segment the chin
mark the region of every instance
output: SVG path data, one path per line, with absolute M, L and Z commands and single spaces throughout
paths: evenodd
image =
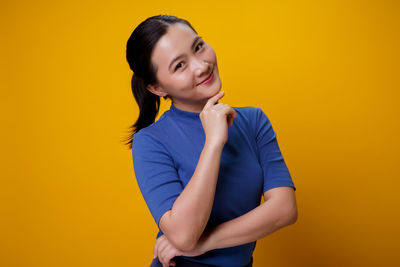
M 218 76 L 218 78 L 213 82 L 213 84 L 206 87 L 200 89 L 199 93 L 203 92 L 201 93 L 208 95 L 205 97 L 210 98 L 219 93 L 222 87 L 221 81 Z

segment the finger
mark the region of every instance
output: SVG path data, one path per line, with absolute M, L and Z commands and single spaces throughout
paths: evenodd
M 165 239 L 165 237 L 166 236 L 162 235 L 158 238 L 157 238 L 155 246 L 153 250 L 153 252 L 157 253 L 159 245 L 163 243 Z
M 153 259 L 157 257 L 158 248 L 159 242 L 159 237 L 156 241 L 156 242 L 153 248 Z
M 236 110 L 232 108 L 233 110 L 233 118 L 237 118 L 238 116 Z
M 221 109 L 224 114 L 228 117 L 228 116 L 232 116 L 232 118 L 236 118 L 237 116 L 236 112 L 233 108 L 226 104 L 222 104 L 222 106 L 220 107 L 216 107 L 220 104 L 216 105 L 215 109 Z
M 204 107 L 204 108 L 208 108 L 212 106 L 220 99 L 224 96 L 224 91 L 222 91 L 220 92 L 214 96 L 209 99 Z
M 233 119 L 231 115 L 228 115 L 228 125 L 231 126 L 233 125 Z
M 230 116 L 235 117 L 236 112 L 235 111 L 233 108 L 226 104 L 220 103 L 212 107 L 213 110 L 218 111 L 219 111 L 223 114 L 227 116 Z
M 171 259 L 175 257 L 176 256 L 178 256 L 179 252 L 173 245 L 169 244 L 168 245 L 162 252 L 162 261 L 163 263 L 168 265 L 169 267 Z
M 228 105 L 221 103 L 217 103 L 219 104 L 216 104 L 213 106 L 209 108 L 212 109 L 216 111 L 222 110 L 227 108 L 228 106 Z
M 237 114 L 235 110 L 231 107 L 229 107 L 229 109 L 227 111 L 228 115 L 229 115 L 233 118 L 237 118 Z
M 167 266 L 167 262 L 166 262 L 162 253 L 160 255 L 159 253 L 158 259 L 160 263 L 164 266 Z
M 168 245 L 168 242 L 161 242 L 158 247 L 158 254 L 157 252 L 159 259 L 161 255 L 162 258 L 163 252 Z
M 159 246 L 165 238 L 165 237 L 166 236 L 162 235 L 158 238 L 157 239 L 153 249 L 153 258 L 156 258 L 158 255 Z
M 157 251 L 156 253 L 157 249 L 157 245 L 155 245 L 153 249 L 153 258 L 154 260 L 157 256 Z
M 227 112 L 227 116 L 229 125 L 232 126 L 233 124 L 234 119 L 238 117 L 237 113 L 236 113 L 235 109 L 232 108 L 232 107 L 228 107 L 230 108 L 225 112 Z
M 168 241 L 164 240 L 161 240 L 160 244 L 158 246 L 157 256 L 160 262 L 165 263 L 164 254 L 165 254 L 164 251 L 168 245 Z
M 165 259 L 164 260 L 164 256 L 162 252 L 161 251 L 158 255 L 158 260 L 159 260 L 162 265 L 163 263 L 163 267 L 165 265 L 167 265 L 167 263 Z
M 219 103 L 212 108 L 212 110 L 217 112 L 221 114 L 219 115 L 223 115 L 226 116 L 227 124 L 230 126 L 234 125 L 233 124 L 233 119 L 237 117 L 236 111 L 233 108 L 226 104 Z
M 163 250 L 159 252 L 159 261 L 167 266 L 169 266 L 170 260 L 177 255 L 176 250 L 172 245 L 168 244 Z
M 164 255 L 163 259 L 163 263 L 167 265 L 168 266 L 172 265 L 171 264 L 171 259 L 175 256 L 170 254 L 170 253 L 168 253 Z

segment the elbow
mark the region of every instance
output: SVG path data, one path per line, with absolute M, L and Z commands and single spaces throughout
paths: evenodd
M 296 206 L 288 216 L 289 217 L 288 220 L 288 225 L 294 224 L 297 220 L 298 216 L 298 212 Z
M 286 207 L 284 210 L 283 215 L 285 223 L 286 226 L 294 224 L 297 221 L 298 217 L 298 213 L 296 199 L 293 197 L 291 201 L 287 202 Z
M 179 225 L 171 223 L 171 211 L 167 211 L 165 216 L 162 217 L 159 224 L 161 229 L 164 234 L 174 247 L 182 251 L 189 251 L 193 250 L 196 246 L 200 236 L 193 227 L 186 227 L 190 224 Z
M 196 246 L 197 242 L 194 242 L 190 241 L 188 242 L 182 243 L 182 245 L 180 249 L 180 250 L 184 252 L 188 252 L 194 250 Z
M 178 236 L 176 234 L 175 237 L 172 239 L 170 239 L 174 246 L 178 249 L 184 252 L 190 251 L 194 249 L 196 247 L 198 239 L 195 238 L 193 234 L 183 234 L 183 233 Z
M 282 227 L 283 227 L 294 224 L 297 220 L 298 218 L 298 214 L 297 207 L 295 206 L 291 206 L 286 209 L 281 213 L 279 226 Z

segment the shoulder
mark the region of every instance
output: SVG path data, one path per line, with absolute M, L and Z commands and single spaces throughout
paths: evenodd
M 233 107 L 233 108 L 237 113 L 238 117 L 240 117 L 245 120 L 252 125 L 254 126 L 258 125 L 263 119 L 269 120 L 267 116 L 261 108 L 252 106 L 244 106 L 242 107 Z
M 243 106 L 241 107 L 231 107 L 233 108 L 237 111 L 246 115 L 250 115 L 256 113 L 257 113 L 259 108 L 258 107 L 250 106 Z
M 260 136 L 260 132 L 268 131 L 272 128 L 270 121 L 268 117 L 262 109 L 262 108 L 251 106 L 245 106 L 241 107 L 233 107 L 237 113 L 238 117 L 235 121 L 240 128 L 244 128 L 250 134 L 256 138 Z
M 159 139 L 159 138 L 163 131 L 164 131 L 168 128 L 169 124 L 168 122 L 169 118 L 169 111 L 165 111 L 160 117 L 160 118 L 148 126 L 141 129 L 136 133 L 133 136 L 133 138 L 142 139 L 142 138 L 153 139 Z
M 141 129 L 133 135 L 132 144 L 132 148 L 138 149 L 147 147 L 148 149 L 152 146 L 156 146 L 160 148 L 164 147 L 162 135 L 166 130 L 168 126 L 168 111 L 162 114 L 159 119 L 150 125 Z

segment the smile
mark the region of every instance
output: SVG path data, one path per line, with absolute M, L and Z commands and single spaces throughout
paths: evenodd
M 211 82 L 212 81 L 214 76 L 214 72 L 211 72 L 211 73 L 205 80 L 198 84 L 199 85 L 207 84 Z

